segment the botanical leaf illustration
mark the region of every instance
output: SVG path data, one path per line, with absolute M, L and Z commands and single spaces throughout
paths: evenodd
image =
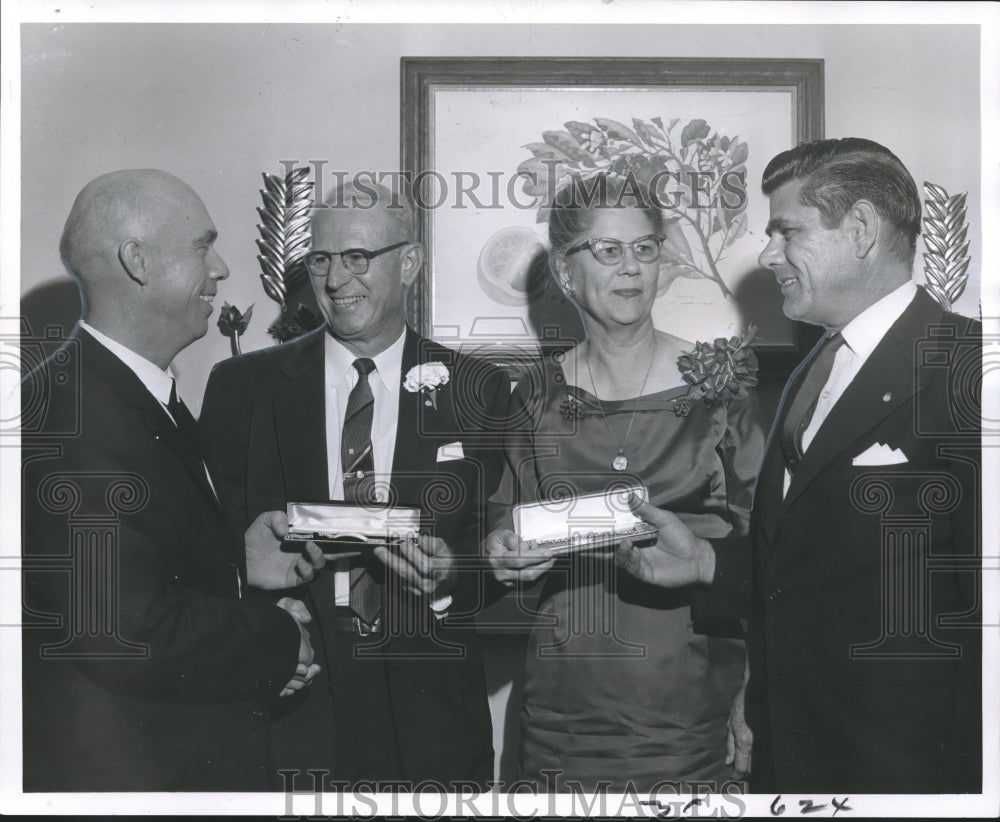
M 702 138 L 707 137 L 710 132 L 707 122 L 701 119 L 690 120 L 681 132 L 681 143 L 682 147 L 686 147 L 693 141 Z
M 671 118 L 665 126 L 661 117 L 631 118 L 631 126 L 610 118 L 594 117 L 591 123 L 573 120 L 563 123 L 563 130 L 543 131 L 541 143 L 530 143 L 523 147 L 533 156 L 519 165 L 525 194 L 544 198 L 538 213 L 539 222 L 547 221 L 551 205 L 548 198 L 575 178 L 586 180 L 603 172 L 626 179 L 631 176 L 640 186 L 652 186 L 664 210 L 667 238 L 664 243 L 660 266 L 683 276 L 713 280 L 727 298 L 736 299 L 722 278 L 718 265 L 727 249 L 746 232 L 746 162 L 750 153 L 746 141 L 714 132 L 706 120 L 698 118 L 685 122 L 678 132 L 679 118 Z

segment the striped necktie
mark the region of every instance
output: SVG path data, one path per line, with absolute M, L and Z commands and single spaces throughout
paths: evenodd
M 341 458 L 343 470 L 344 497 L 346 501 L 363 505 L 374 501 L 374 467 L 371 438 L 374 406 L 374 399 L 368 377 L 375 368 L 374 362 L 368 358 L 359 358 L 352 364 L 358 373 L 358 379 L 348 398 L 341 438 Z M 350 607 L 365 625 L 373 625 L 381 614 L 382 606 L 382 587 L 374 572 L 379 569 L 357 562 L 350 570 Z

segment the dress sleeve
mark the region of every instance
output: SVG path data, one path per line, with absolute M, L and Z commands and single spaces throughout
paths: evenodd
M 752 392 L 746 397 L 730 401 L 727 406 L 726 428 L 717 448 L 725 470 L 728 508 L 733 528 L 729 536 L 709 540 L 716 554 L 716 567 L 713 583 L 694 592 L 691 611 L 697 624 L 747 617 L 749 612 L 752 586 L 752 559 L 749 533 L 750 513 L 754 490 L 763 455 L 765 440 L 755 396 Z

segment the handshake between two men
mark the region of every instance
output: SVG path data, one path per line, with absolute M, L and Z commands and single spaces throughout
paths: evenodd
M 85 297 L 85 313 L 62 347 L 23 380 L 26 393 L 44 385 L 44 425 L 24 433 L 24 599 L 29 612 L 46 617 L 24 627 L 24 790 L 29 791 L 265 790 L 273 785 L 268 699 L 283 695 L 278 705 L 300 707 L 317 672 L 306 604 L 281 594 L 278 603 L 247 588 L 278 592 L 319 580 L 326 559 L 314 543 L 283 551 L 288 522 L 277 499 L 254 512 L 255 519 L 234 523 L 225 507 L 237 498 L 206 458 L 209 448 L 231 438 L 235 428 L 232 413 L 218 436 L 200 436 L 194 419 L 178 395 L 170 365 L 177 354 L 206 333 L 218 285 L 230 272 L 213 245 L 218 232 L 199 196 L 178 178 L 155 169 L 113 171 L 90 182 L 74 201 L 60 244 L 60 256 Z M 371 552 L 376 563 L 391 567 L 404 588 L 424 594 L 446 590 L 454 577 L 450 552 L 444 541 L 422 536 L 411 543 Z M 46 570 L 53 556 L 65 555 L 73 578 Z M 48 375 L 65 367 L 78 378 L 53 382 Z M 323 649 L 326 657 L 343 668 L 343 655 Z M 299 711 L 315 727 L 312 711 Z M 325 497 L 325 488 L 305 498 Z M 327 762 L 310 756 L 309 766 Z
M 280 590 L 304 584 L 313 579 L 316 571 L 324 567 L 326 558 L 320 548 L 313 542 L 307 542 L 300 552 L 282 551 L 282 542 L 288 533 L 288 521 L 284 512 L 272 511 L 260 514 L 246 531 L 245 541 L 248 584 L 263 590 Z M 290 614 L 299 626 L 300 644 L 295 675 L 280 692 L 280 697 L 287 697 L 310 684 L 321 668 L 313 662 L 314 652 L 305 625 L 312 619 L 303 601 L 290 597 L 281 597 L 276 604 Z
M 283 543 L 289 532 L 288 519 L 283 511 L 269 511 L 259 515 L 246 531 L 245 544 L 248 584 L 266 591 L 289 589 L 313 581 L 317 571 L 326 566 L 326 558 L 321 548 L 311 541 L 305 542 L 301 550 L 283 550 Z M 439 538 L 421 534 L 412 539 L 402 540 L 391 547 L 379 546 L 373 549 L 374 556 L 399 578 L 407 590 L 418 595 L 435 596 L 448 589 L 455 576 L 454 558 L 446 542 Z M 313 662 L 315 655 L 306 626 L 312 619 L 307 606 L 300 600 L 285 595 L 275 603 L 290 614 L 298 624 L 300 635 L 299 658 L 294 677 L 282 689 L 280 696 L 287 697 L 311 684 L 321 667 Z

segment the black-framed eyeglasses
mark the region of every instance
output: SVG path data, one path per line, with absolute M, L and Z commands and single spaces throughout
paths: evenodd
M 371 259 L 409 244 L 410 240 L 406 240 L 372 251 L 361 248 L 355 248 L 339 251 L 314 250 L 309 252 L 304 259 L 305 265 L 311 276 L 319 278 L 325 278 L 329 275 L 334 257 L 339 256 L 345 268 L 352 274 L 361 275 L 367 273 Z
M 572 247 L 565 252 L 567 256 L 588 248 L 595 258 L 601 263 L 609 266 L 616 265 L 625 258 L 625 248 L 631 248 L 638 262 L 648 263 L 656 261 L 660 256 L 664 235 L 651 234 L 639 238 L 629 243 L 613 238 L 594 238 Z

